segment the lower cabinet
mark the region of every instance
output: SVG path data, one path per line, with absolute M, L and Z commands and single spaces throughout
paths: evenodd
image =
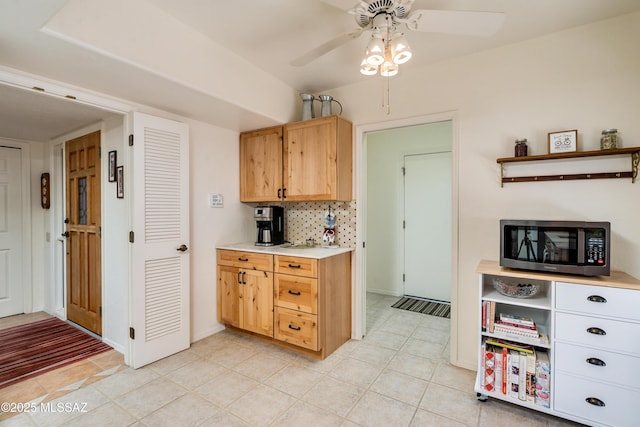
M 611 287 L 587 285 L 570 282 L 559 281 L 555 283 L 556 292 L 555 335 L 555 364 L 557 372 L 555 386 L 555 409 L 564 414 L 589 420 L 599 425 L 624 426 L 637 426 L 640 418 L 640 349 L 640 313 L 637 309 L 640 304 L 640 291 Z
M 351 338 L 351 253 L 347 252 L 319 259 L 280 255 L 265 255 L 271 258 L 271 263 L 264 254 L 218 249 L 218 320 L 231 328 L 271 338 L 273 343 L 320 358 L 324 358 Z
M 628 427 L 637 425 L 640 418 L 640 323 L 640 281 L 621 272 L 612 272 L 611 277 L 584 277 L 522 272 L 499 267 L 496 262 L 483 261 L 478 268 L 480 276 L 481 325 L 479 363 L 475 389 L 480 400 L 492 397 L 592 426 Z M 488 344 L 496 342 L 500 345 L 511 345 L 520 349 L 530 349 L 548 359 L 548 369 L 534 372 L 531 385 L 536 389 L 533 400 L 523 399 L 516 394 L 504 393 L 496 387 L 498 362 L 497 352 L 490 356 L 487 352 Z M 490 324 L 498 323 L 503 313 L 516 318 L 531 319 L 545 338 L 533 341 L 517 331 L 507 336 L 498 327 L 490 328 Z M 493 287 L 494 281 L 536 285 L 542 290 L 533 298 L 512 298 L 498 293 Z M 517 377 L 524 372 L 521 365 L 513 372 L 511 365 L 507 372 Z M 538 384 L 537 373 L 543 374 Z M 495 310 L 487 314 L 487 306 Z M 529 389 L 528 375 L 524 383 Z
M 269 271 L 258 270 L 254 269 L 258 261 L 264 264 L 264 255 L 258 259 L 254 254 L 239 254 L 231 264 L 236 264 L 240 263 L 246 266 L 242 268 L 231 265 L 218 264 L 218 320 L 223 323 L 258 334 L 273 337 L 273 273 Z M 267 256 L 272 259 L 271 255 Z

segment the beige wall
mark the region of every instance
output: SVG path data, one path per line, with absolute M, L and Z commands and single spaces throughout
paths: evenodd
M 330 93 L 348 106 L 351 120 L 360 125 L 452 111 L 456 114 L 454 134 L 457 138 L 457 148 L 454 152 L 459 166 L 459 227 L 458 282 L 454 283 L 455 317 L 453 324 L 455 337 L 453 362 L 474 369 L 478 344 L 477 327 L 478 301 L 476 267 L 480 259 L 497 259 L 499 248 L 499 218 L 607 220 L 612 224 L 612 266 L 640 278 L 640 233 L 637 218 L 640 207 L 640 182 L 632 185 L 629 180 L 609 180 L 510 184 L 501 189 L 496 158 L 512 156 L 515 138 L 529 138 L 530 154 L 546 154 L 547 132 L 568 129 L 579 129 L 580 150 L 598 149 L 601 129 L 618 128 L 624 146 L 640 146 L 640 129 L 637 125 L 640 94 L 640 54 L 636 44 L 640 37 L 640 12 L 617 18 L 419 69 L 404 67 L 402 77 L 391 82 L 391 113 L 387 115 L 380 102 L 382 80 L 374 78 L 365 83 L 337 89 Z M 554 162 L 542 166 L 551 173 L 558 168 Z

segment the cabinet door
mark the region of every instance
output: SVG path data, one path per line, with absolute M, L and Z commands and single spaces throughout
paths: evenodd
M 273 273 L 269 272 L 252 270 L 241 270 L 240 300 L 242 305 L 240 322 L 243 329 L 260 334 L 273 337 Z
M 218 266 L 217 270 L 218 282 L 217 295 L 218 321 L 235 327 L 241 327 L 240 321 L 239 296 L 239 281 L 240 269 L 236 267 L 224 266 Z
M 289 124 L 285 125 L 284 148 L 284 186 L 286 190 L 286 200 L 290 201 L 301 200 L 351 200 L 351 124 L 335 116 L 329 116 L 317 119 Z
M 240 201 L 245 202 L 278 201 L 282 196 L 282 183 L 283 157 L 282 142 L 283 128 L 279 126 L 240 134 Z

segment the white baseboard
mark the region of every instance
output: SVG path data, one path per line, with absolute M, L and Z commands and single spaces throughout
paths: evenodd
M 219 332 L 223 331 L 225 328 L 223 324 L 218 323 L 213 327 L 204 331 L 201 331 L 197 333 L 194 333 L 191 339 L 191 343 L 193 343 L 200 340 Z
M 106 344 L 108 345 L 118 352 L 124 355 L 125 353 L 125 347 L 120 344 L 114 342 L 108 339 L 103 339 L 102 341 Z
M 368 288 L 366 292 L 369 293 L 374 293 L 384 295 L 397 297 L 401 297 L 403 293 L 397 293 L 399 292 L 392 291 L 385 289 L 376 289 Z

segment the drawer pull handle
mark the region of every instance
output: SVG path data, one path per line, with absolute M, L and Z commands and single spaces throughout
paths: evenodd
M 603 360 L 596 358 L 592 357 L 587 359 L 586 358 L 586 362 L 593 365 L 602 367 L 606 366 L 606 364 Z
M 588 397 L 585 399 L 587 403 L 588 403 L 595 406 L 604 407 L 605 405 L 605 403 L 601 400 L 597 398 L 593 397 Z
M 300 331 L 301 329 L 301 327 L 295 327 L 290 324 L 289 323 L 288 328 L 296 331 Z
M 601 303 L 605 303 L 607 302 L 606 298 L 603 297 L 598 295 L 592 295 L 588 297 L 587 296 L 587 300 L 591 302 Z
M 245 262 L 249 261 L 248 260 L 248 258 L 238 257 L 238 261 Z
M 586 330 L 589 333 L 602 336 L 606 335 L 606 333 L 603 329 L 596 327 L 591 327 Z
M 299 291 L 295 292 L 297 291 L 288 290 L 288 293 L 292 295 L 299 296 L 301 295 L 301 292 Z
M 301 265 L 297 264 L 299 265 L 294 265 L 290 263 L 288 265 L 289 268 L 295 268 L 297 269 L 301 268 Z

